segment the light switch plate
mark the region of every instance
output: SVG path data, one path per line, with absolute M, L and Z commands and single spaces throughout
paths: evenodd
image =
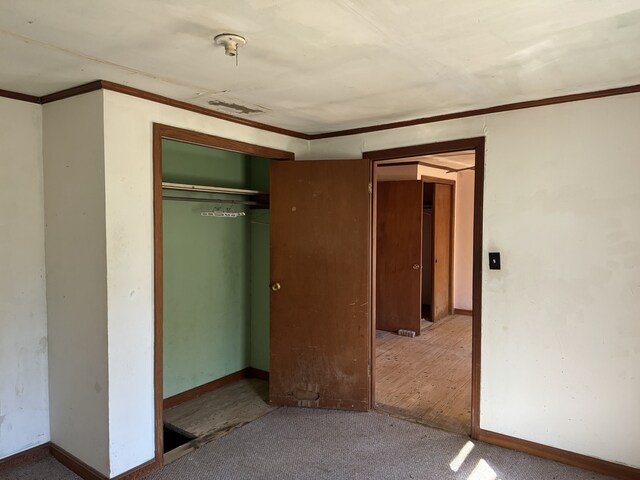
M 500 253 L 498 252 L 489 252 L 489 268 L 492 270 L 500 270 L 501 268 L 501 264 Z

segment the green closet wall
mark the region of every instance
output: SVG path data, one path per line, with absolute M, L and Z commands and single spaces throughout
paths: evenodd
M 234 206 L 233 211 L 246 211 L 246 217 L 230 218 L 201 217 L 200 213 L 211 209 L 216 205 L 208 202 L 163 200 L 163 365 L 164 399 L 250 366 L 268 371 L 269 341 L 269 210 L 252 210 L 247 206 Z M 167 140 L 162 140 L 163 181 L 261 190 L 269 191 L 269 160 L 226 151 Z M 237 200 L 250 198 L 228 195 L 181 192 L 180 196 L 233 199 Z

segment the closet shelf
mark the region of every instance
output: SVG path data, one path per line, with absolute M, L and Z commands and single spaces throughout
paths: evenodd
M 176 183 L 166 182 L 162 182 L 162 188 L 169 190 L 192 191 L 199 192 L 218 193 L 242 195 L 265 195 L 264 193 L 256 190 L 242 189 L 221 187 L 197 185 Z

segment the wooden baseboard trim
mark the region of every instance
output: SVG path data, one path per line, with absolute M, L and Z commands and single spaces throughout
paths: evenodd
M 247 368 L 230 374 L 220 378 L 194 388 L 167 398 L 163 400 L 163 409 L 171 408 L 210 392 L 220 388 L 230 383 L 247 378 L 256 378 L 269 381 L 269 372 L 252 367 Z
M 250 377 L 260 379 L 260 380 L 269 381 L 269 373 L 270 372 L 259 369 L 253 367 L 249 367 L 249 371 Z
M 194 388 L 167 398 L 163 400 L 163 409 L 171 408 L 210 392 L 222 387 L 228 384 L 245 378 L 249 378 L 250 375 L 249 368 L 245 368 L 245 369 L 235 372 L 220 378 Z
M 479 431 L 478 440 L 495 445 L 526 453 L 532 455 L 562 463 L 623 480 L 636 480 L 640 479 L 640 469 L 627 466 L 552 447 L 486 430 L 480 429 Z
M 51 443 L 50 448 L 51 455 L 62 464 L 69 469 L 85 480 L 108 480 L 108 477 L 88 465 L 76 457 L 60 447 Z
M 153 472 L 163 467 L 163 465 L 155 459 L 152 460 L 119 475 L 113 478 L 112 480 L 138 480 L 144 478 Z
M 453 313 L 459 315 L 463 315 L 472 316 L 473 312 L 472 310 L 460 309 L 454 308 Z
M 60 447 L 54 444 L 49 444 L 48 449 L 52 456 L 67 468 L 72 471 L 85 480 L 109 480 L 109 477 L 99 472 Z M 110 480 L 140 480 L 163 466 L 154 459 L 119 475 Z
M 50 449 L 50 442 L 46 442 L 46 443 L 36 446 L 1 459 L 0 460 L 0 472 L 6 470 L 13 468 L 22 464 L 39 460 L 49 455 Z

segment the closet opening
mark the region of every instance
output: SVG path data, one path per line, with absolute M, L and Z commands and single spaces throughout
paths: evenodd
M 364 157 L 373 160 L 374 196 L 374 212 L 375 336 L 372 340 L 374 405 L 378 409 L 400 417 L 452 432 L 474 435 L 478 428 L 479 385 L 480 283 L 481 231 L 475 225 L 481 225 L 481 193 L 484 144 L 483 139 L 466 140 L 367 153 Z
M 155 287 L 155 326 L 156 462 L 167 463 L 271 411 L 268 395 L 269 363 L 269 250 L 270 240 L 269 219 L 270 161 L 293 159 L 292 153 L 267 148 L 161 125 L 154 125 Z

